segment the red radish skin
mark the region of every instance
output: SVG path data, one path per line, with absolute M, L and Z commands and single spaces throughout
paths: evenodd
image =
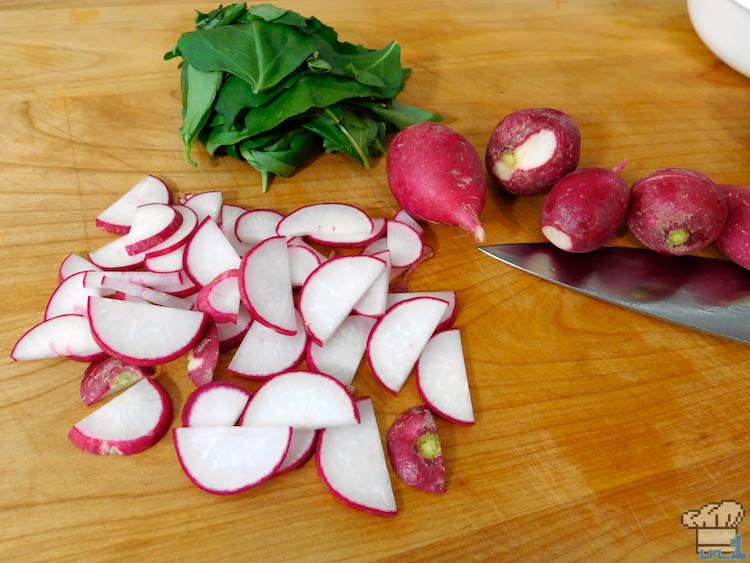
M 220 352 L 227 352 L 239 346 L 249 329 L 252 323 L 252 318 L 250 314 L 244 306 L 240 304 L 240 310 L 238 314 L 238 319 L 236 323 L 216 323 L 219 339 Z
M 557 182 L 546 198 L 542 209 L 541 218 L 542 231 L 546 238 L 557 247 L 570 252 L 588 252 L 604 246 L 613 235 L 624 220 L 630 194 L 629 187 L 616 172 L 605 168 L 586 168 L 570 173 Z
M 442 494 L 446 492 L 445 475 L 445 465 L 435 420 L 430 410 L 424 406 L 417 406 L 403 412 L 393 423 L 387 433 L 387 448 L 392 467 L 401 480 L 411 486 L 427 493 Z
M 728 258 L 744 268 L 750 269 L 750 187 L 743 187 L 731 185 L 719 185 L 718 189 L 724 195 L 728 208 L 728 216 L 726 224 L 721 234 L 716 240 L 716 245 Z
M 631 189 L 630 205 L 626 216 L 628 227 L 643 244 L 659 253 L 673 255 L 685 255 L 705 248 L 719 237 L 727 220 L 727 204 L 724 197 L 712 181 L 704 175 L 690 169 L 670 168 L 655 171 L 636 182 Z
M 128 242 L 125 247 L 128 254 L 132 256 L 138 255 L 158 246 L 167 241 L 178 231 L 183 222 L 183 215 L 171 206 L 159 203 L 150 203 L 139 207 L 134 217 L 134 221 L 127 238 Z
M 117 358 L 106 356 L 90 364 L 85 372 L 80 385 L 80 394 L 83 404 L 88 406 L 100 400 L 132 385 L 144 377 L 153 376 L 156 370 L 152 367 L 140 367 L 127 365 Z
M 181 215 L 182 219 L 180 226 L 172 235 L 160 244 L 150 249 L 146 252 L 146 258 L 144 263 L 169 254 L 186 245 L 189 239 L 198 227 L 198 221 L 197 216 L 192 209 L 179 205 L 172 207 Z
M 457 226 L 471 232 L 479 243 L 485 239 L 485 231 L 479 219 L 485 204 L 486 194 L 486 180 L 481 160 L 475 149 L 465 137 L 445 126 L 428 121 L 407 127 L 394 137 L 387 155 L 387 175 L 391 192 L 401 207 L 415 219 Z
M 215 322 L 221 322 L 234 323 L 237 321 L 238 311 L 226 311 L 217 309 L 212 302 L 211 296 L 218 286 L 229 283 L 233 283 L 239 286 L 239 269 L 232 269 L 221 274 L 199 291 L 197 299 L 197 309 L 210 315 Z M 239 287 L 237 287 L 237 294 L 239 297 Z M 239 298 L 237 303 L 239 306 Z
M 218 363 L 219 349 L 219 343 L 217 330 L 215 324 L 211 323 L 202 338 L 188 354 L 188 358 L 187 369 L 190 380 L 198 387 L 208 384 L 213 380 L 215 370 Z
M 505 191 L 518 195 L 535 195 L 547 192 L 564 176 L 576 169 L 580 156 L 580 131 L 570 116 L 558 110 L 545 108 L 530 108 L 515 111 L 501 120 L 491 134 L 485 156 L 485 163 L 489 173 Z

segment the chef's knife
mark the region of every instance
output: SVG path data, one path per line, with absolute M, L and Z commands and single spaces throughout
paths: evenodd
M 554 283 L 613 304 L 710 334 L 750 344 L 750 273 L 729 261 L 693 256 L 678 257 L 661 255 L 649 250 L 636 248 L 606 247 L 590 253 L 578 254 L 565 252 L 548 243 L 522 243 L 479 247 L 482 252 L 509 265 Z

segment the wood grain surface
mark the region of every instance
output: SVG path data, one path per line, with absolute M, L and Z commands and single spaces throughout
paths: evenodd
M 0 428 L 0 561 L 248 561 L 695 560 L 695 534 L 680 525 L 681 512 L 727 498 L 750 504 L 750 353 L 746 347 L 679 328 L 565 291 L 492 261 L 478 252 L 472 239 L 456 229 L 431 225 L 426 238 L 437 253 L 413 278 L 411 290 L 458 290 L 458 326 L 462 331 L 477 421 L 471 428 L 438 421 L 449 471 L 447 495 L 428 497 L 392 477 L 400 513 L 395 518 L 375 517 L 347 508 L 330 496 L 312 464 L 252 491 L 231 497 L 213 497 L 195 488 L 181 472 L 169 435 L 151 450 L 133 457 L 96 457 L 79 452 L 66 438 L 69 427 L 88 412 L 77 395 L 84 364 L 63 360 L 14 363 L 7 356 L 17 337 L 41 318 L 62 258 L 71 251 L 85 253 L 112 238 L 94 227 L 95 216 L 146 173 L 159 173 L 179 193 L 221 189 L 227 202 L 287 211 L 312 202 L 339 201 L 359 205 L 375 216 L 390 216 L 397 208 L 387 188 L 383 158 L 368 172 L 343 155 L 321 156 L 291 179 L 276 181 L 264 196 L 256 172 L 229 158 L 210 160 L 201 148 L 194 151 L 201 165 L 193 170 L 182 159 L 177 65 L 160 57 L 192 23 L 193 9 L 212 9 L 178 0 L 97 0 L 67 1 L 5 0 L 0 3 L 0 306 Z M 694 35 L 683 2 L 569 1 L 307 1 L 285 4 L 337 27 L 344 39 L 378 47 L 395 38 L 402 44 L 404 64 L 414 69 L 401 100 L 444 113 L 445 123 L 467 136 L 482 155 L 492 128 L 502 116 L 519 107 L 548 106 L 568 111 L 580 125 L 583 138 L 581 165 L 611 165 L 628 158 L 624 176 L 629 183 L 656 167 L 696 167 L 720 183 L 750 184 L 750 82 L 718 61 Z M 492 192 L 483 216 L 489 243 L 541 240 L 538 216 L 541 198 L 512 199 Z M 364 363 L 355 381 L 358 395 L 372 395 L 382 433 L 402 410 L 421 402 L 412 379 L 395 399 L 377 385 Z M 191 389 L 184 358 L 168 365 L 160 377 L 179 410 Z M 228 379 L 223 358 L 219 379 Z

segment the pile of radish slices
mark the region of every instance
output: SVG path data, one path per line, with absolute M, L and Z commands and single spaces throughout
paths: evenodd
M 188 375 L 196 387 L 182 410 L 182 427 L 173 429 L 174 446 L 186 476 L 200 488 L 214 494 L 238 493 L 300 466 L 315 453 L 320 476 L 336 496 L 353 507 L 380 514 L 394 514 L 397 508 L 371 399 L 354 397 L 352 383 L 364 354 L 377 379 L 390 393 L 397 394 L 415 367 L 418 388 L 426 404 L 440 417 L 463 425 L 474 421 L 459 331 L 449 328 L 456 316 L 456 296 L 452 290 L 425 293 L 389 292 L 394 282 L 405 288 L 408 275 L 433 252 L 422 240 L 422 227 L 402 210 L 391 220 L 372 218 L 356 207 L 335 203 L 309 205 L 285 215 L 269 209 L 248 209 L 224 203 L 221 191 L 189 195 L 172 204 L 172 193 L 161 179 L 149 175 L 96 218 L 97 227 L 122 236 L 89 254 L 88 260 L 72 253 L 60 265 L 60 284 L 49 300 L 43 321 L 21 336 L 10 355 L 17 361 L 63 356 L 90 363 L 81 381 L 81 400 L 88 406 L 118 391 L 123 391 L 74 425 L 68 437 L 80 450 L 95 454 L 136 454 L 155 444 L 169 429 L 173 416 L 172 399 L 153 377 L 157 366 L 188 355 Z M 237 348 L 227 368 L 233 375 L 265 382 L 253 393 L 233 383 L 213 381 L 220 352 Z M 346 249 L 339 255 L 325 248 Z

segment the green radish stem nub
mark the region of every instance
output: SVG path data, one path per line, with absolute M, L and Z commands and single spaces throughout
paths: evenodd
M 429 460 L 433 460 L 442 454 L 441 447 L 438 435 L 434 433 L 425 433 L 418 438 L 417 443 L 417 452 L 423 457 Z
M 502 153 L 500 158 L 502 162 L 506 167 L 511 168 L 515 167 L 515 156 L 513 151 L 507 151 Z
M 682 229 L 675 229 L 677 230 L 669 231 L 667 239 L 669 244 L 675 247 L 683 245 L 689 241 L 690 235 L 689 231 Z

